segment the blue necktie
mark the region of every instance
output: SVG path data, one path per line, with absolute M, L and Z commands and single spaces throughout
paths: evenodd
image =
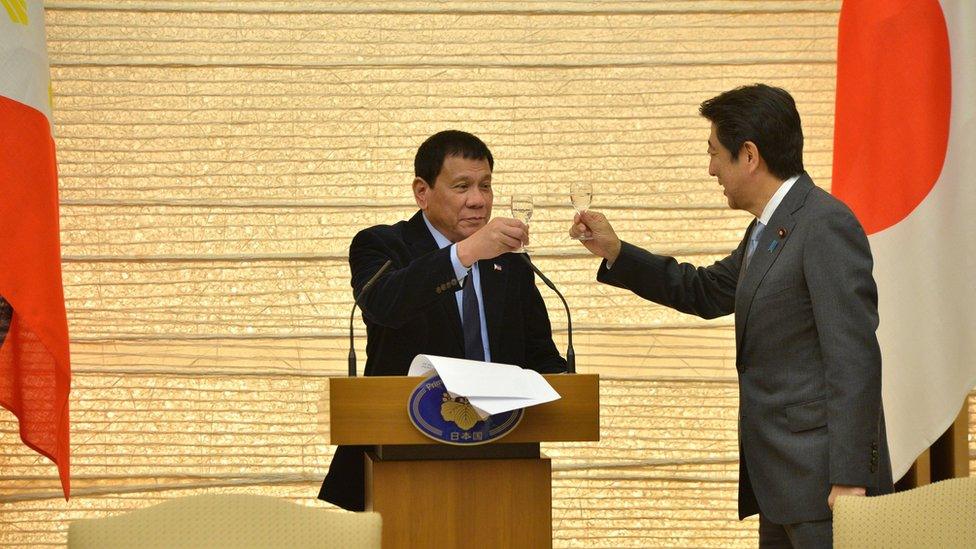
M 485 361 L 485 356 L 481 332 L 480 311 L 475 288 L 473 272 L 469 272 L 465 281 L 462 293 L 462 323 L 464 342 L 465 358 L 472 360 Z
M 765 226 L 762 222 L 757 222 L 757 223 L 752 232 L 747 248 L 744 268 L 747 269 L 751 259 L 758 245 L 758 243 Z

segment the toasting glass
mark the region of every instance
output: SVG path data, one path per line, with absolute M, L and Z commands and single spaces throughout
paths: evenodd
M 570 195 L 571 201 L 578 214 L 581 214 L 587 210 L 591 204 L 593 192 L 592 184 L 588 182 L 572 182 L 570 190 Z M 576 240 L 588 240 L 592 238 L 581 234 Z
M 533 204 L 531 196 L 513 196 L 511 204 L 511 211 L 514 218 L 528 225 L 533 212 Z M 526 253 L 527 249 L 524 245 L 517 250 L 514 251 L 517 253 Z

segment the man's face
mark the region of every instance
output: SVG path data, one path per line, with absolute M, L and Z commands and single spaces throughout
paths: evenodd
M 432 225 L 452 242 L 457 242 L 470 236 L 487 223 L 490 217 L 493 200 L 491 183 L 492 173 L 487 159 L 474 160 L 456 156 L 447 156 L 444 160 L 439 174 L 432 188 L 420 178 L 414 180 L 414 191 L 417 204 L 425 213 Z
M 711 131 L 708 141 L 708 152 L 710 159 L 708 173 L 717 178 L 719 184 L 723 187 L 729 206 L 734 209 L 743 209 L 747 203 L 746 194 L 749 190 L 747 179 L 748 170 L 746 164 L 741 157 L 733 161 L 731 153 L 718 139 L 715 124 L 712 124 Z

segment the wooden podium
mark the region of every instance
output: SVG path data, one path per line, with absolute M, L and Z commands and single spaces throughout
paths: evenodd
M 559 375 L 544 376 L 562 398 L 556 401 L 527 408 L 520 424 L 502 439 L 478 446 L 456 446 L 439 443 L 421 434 L 407 418 L 408 398 L 423 377 L 366 377 L 330 379 L 331 444 L 374 446 L 366 455 L 366 508 L 383 515 L 383 548 L 416 547 L 484 547 L 497 548 L 512 547 L 541 548 L 552 546 L 551 463 L 539 450 L 539 442 L 599 441 L 599 375 Z

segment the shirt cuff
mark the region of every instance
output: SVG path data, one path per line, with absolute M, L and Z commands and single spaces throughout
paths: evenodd
M 452 244 L 450 247 L 450 255 L 456 278 L 461 283 L 471 270 L 463 265 L 458 257 L 456 244 Z

